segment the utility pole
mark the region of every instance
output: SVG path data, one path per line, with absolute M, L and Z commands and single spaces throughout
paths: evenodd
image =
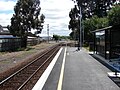
M 82 20 L 82 16 L 81 9 L 81 5 L 80 8 L 80 49 L 82 49 L 82 24 L 81 26 Z
M 85 40 L 84 42 L 84 23 L 82 23 L 82 30 L 83 34 L 82 32 L 83 36 L 82 39 L 83 37 L 83 41 L 82 45 L 84 45 Z
M 48 40 L 48 44 L 49 42 L 49 24 L 47 24 L 47 28 Z
M 80 27 L 79 36 L 78 49 L 78 50 L 82 49 L 82 30 L 81 23 L 82 19 L 81 6 L 79 7 L 80 13 L 79 11 L 80 15 Z

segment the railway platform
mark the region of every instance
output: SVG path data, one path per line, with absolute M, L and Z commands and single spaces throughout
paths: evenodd
M 76 51 L 77 48 L 73 47 L 62 47 L 54 59 L 44 73 L 33 88 L 32 90 L 120 90 L 120 88 L 108 77 L 107 72 L 110 72 L 110 70 L 106 67 L 91 56 L 88 52 L 83 49 L 79 51 Z

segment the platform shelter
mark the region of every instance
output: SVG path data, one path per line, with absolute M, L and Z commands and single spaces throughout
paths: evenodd
M 95 30 L 94 32 L 93 30 L 94 38 L 94 53 L 102 56 L 106 59 L 108 59 L 119 58 L 120 56 L 120 28 L 117 28 L 110 26 L 105 28 Z

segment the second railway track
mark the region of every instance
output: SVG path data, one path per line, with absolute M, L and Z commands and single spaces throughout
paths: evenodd
M 57 45 L 53 47 L 48 50 L 35 59 L 31 62 L 16 72 L 0 82 L 0 90 L 31 90 L 32 88 L 40 77 L 49 64 L 56 54 L 60 48 L 61 47 Z

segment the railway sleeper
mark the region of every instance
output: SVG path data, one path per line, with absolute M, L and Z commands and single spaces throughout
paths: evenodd
M 4 87 L 0 87 L 0 89 L 3 90 L 1 88 L 5 88 L 12 87 L 16 88 L 21 85 L 19 82 L 15 82 L 13 83 L 8 83 L 4 85 L 5 84 L 1 85 Z
M 13 90 L 13 88 L 9 86 L 6 86 L 6 88 L 0 88 L 2 90 Z

